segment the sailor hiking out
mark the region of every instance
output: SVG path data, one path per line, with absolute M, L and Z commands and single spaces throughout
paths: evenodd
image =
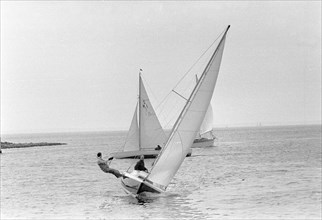
M 114 175 L 118 178 L 123 176 L 123 174 L 119 171 L 115 169 L 109 167 L 111 162 L 113 158 L 113 157 L 108 158 L 108 160 L 106 160 L 102 159 L 102 153 L 100 152 L 98 153 L 97 154 L 97 163 L 101 170 L 106 173 L 110 173 Z

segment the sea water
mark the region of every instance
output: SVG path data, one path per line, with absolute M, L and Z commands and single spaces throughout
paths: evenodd
M 120 185 L 120 180 L 109 174 L 103 173 L 96 164 L 96 154 L 101 151 L 106 158 L 111 152 L 122 150 L 126 132 L 61 133 L 43 134 L 3 135 L 0 140 L 12 142 L 62 142 L 68 145 L 12 149 L 4 149 L 1 158 L 1 219 L 321 219 L 321 125 L 316 126 L 295 126 L 273 127 L 235 128 L 218 129 L 215 131 L 217 139 L 214 147 L 200 148 L 193 149 L 192 157 L 186 158 L 168 188 L 166 193 L 157 195 L 153 194 L 139 200 L 125 194 Z M 114 160 L 110 166 L 124 171 L 138 160 L 128 159 L 126 160 Z M 144 160 L 149 167 L 153 159 Z

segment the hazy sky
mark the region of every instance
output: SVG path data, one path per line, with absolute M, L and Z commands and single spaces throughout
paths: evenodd
M 202 53 L 230 23 L 231 28 L 228 34 L 220 72 L 212 101 L 214 116 L 214 126 L 226 126 L 288 124 L 321 123 L 321 1 L 315 1 L 255 1 L 249 2 L 193 1 L 163 2 L 123 1 L 119 2 L 103 1 L 1 1 L 1 133 L 34 132 L 92 131 L 121 129 L 125 131 L 129 127 L 136 103 L 138 88 L 138 69 L 143 68 L 143 77 L 152 102 L 156 105 L 161 102 L 178 81 Z

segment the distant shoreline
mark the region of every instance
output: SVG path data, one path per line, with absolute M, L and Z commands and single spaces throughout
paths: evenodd
M 17 143 L 5 142 L 1 142 L 1 149 L 19 148 L 21 148 L 35 147 L 44 146 L 51 146 L 62 145 L 66 145 L 66 143 L 50 143 L 46 142 L 32 143 Z

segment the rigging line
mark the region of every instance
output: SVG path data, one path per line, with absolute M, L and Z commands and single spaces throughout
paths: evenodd
M 178 104 L 177 106 L 177 101 L 173 100 L 171 100 L 171 102 L 175 102 L 176 108 L 174 108 L 172 108 L 171 112 L 173 112 L 177 111 L 173 117 L 172 117 L 170 121 L 167 122 L 167 126 L 173 119 L 173 118 L 178 116 L 181 108 L 184 106 L 180 105 L 181 107 L 179 108 L 176 107 L 180 106 Z M 166 105 L 166 103 L 170 103 L 170 101 L 171 97 L 167 97 L 169 98 L 164 102 L 162 106 L 160 106 L 160 111 L 164 116 L 164 112 Z M 182 93 L 186 93 L 186 91 L 190 91 L 191 89 L 191 85 L 195 85 L 195 82 L 190 81 L 188 85 L 184 88 Z M 185 96 L 180 94 L 179 92 L 173 91 L 175 94 L 181 97 L 186 101 L 187 101 L 187 97 L 186 99 Z M 173 93 L 169 93 L 168 95 L 172 94 Z
M 188 100 L 190 101 L 191 99 L 191 102 L 186 102 L 186 103 L 180 114 L 173 127 L 165 147 L 161 150 L 160 155 L 162 156 L 166 150 L 169 146 L 171 142 L 175 137 L 176 132 L 179 136 L 179 138 L 181 138 L 179 132 L 179 127 L 183 121 L 183 119 L 187 114 L 190 108 L 198 93 L 198 91 L 201 87 L 205 81 L 206 77 L 206 75 L 215 58 L 218 53 L 219 48 L 222 46 L 222 42 L 226 39 L 226 34 L 230 26 L 230 24 L 225 30 L 225 31 L 221 39 L 211 57 L 198 82 L 195 86 Z M 158 164 L 158 162 L 161 157 L 158 157 L 155 163 L 156 165 L 151 168 L 150 174 L 145 178 L 148 178 L 151 174 L 154 169 Z M 185 158 L 181 158 L 181 162 L 179 163 L 179 167 L 180 165 L 184 159 Z M 168 154 L 165 156 L 167 157 L 170 155 Z M 167 181 L 168 184 L 171 181 Z M 208 99 L 208 105 L 209 103 L 209 99 Z M 221 59 L 221 56 L 218 58 Z M 214 84 L 212 88 L 214 88 Z M 198 103 L 198 99 L 197 102 L 195 103 Z
M 166 101 L 162 103 L 164 104 L 161 106 L 159 106 L 160 108 L 159 107 L 157 111 L 161 114 L 159 115 L 162 116 L 164 120 L 167 120 L 169 114 L 166 111 L 168 110 L 167 105 L 167 103 L 171 103 L 174 101 L 170 98 L 172 97 L 168 97 L 173 93 L 169 93 L 167 99 L 166 97 Z M 172 106 L 172 104 L 168 104 L 168 106 Z
M 168 113 L 167 115 L 168 117 L 166 119 L 166 127 L 169 127 L 167 126 L 171 124 L 169 123 L 173 123 L 177 117 L 178 117 L 180 113 L 180 109 L 182 109 L 184 105 L 184 103 L 180 104 L 178 101 L 172 100 L 171 99 L 171 103 L 174 103 L 169 105 L 172 106 L 172 107 Z M 174 125 L 171 125 L 171 129 L 172 127 Z M 185 102 L 186 104 L 186 101 Z
M 218 36 L 212 43 L 199 57 L 194 63 L 177 83 L 173 88 L 173 91 L 178 85 L 186 76 L 199 61 L 204 55 L 214 44 L 225 31 L 226 30 L 222 31 L 220 35 L 218 35 Z M 168 94 L 161 102 L 156 108 L 158 108 L 164 101 L 169 95 L 170 93 L 171 95 L 172 89 Z
M 175 118 L 177 118 L 183 106 L 178 104 L 177 101 L 172 100 L 171 101 L 176 103 L 174 104 L 176 107 L 171 108 L 171 112 L 168 114 L 173 113 L 174 113 L 172 117 L 167 121 L 166 126 L 167 126 L 171 123 L 172 123 Z M 185 89 L 182 90 L 185 92 L 189 90 L 191 90 L 191 85 L 195 86 L 195 80 L 191 80 L 189 83 L 189 85 L 187 85 Z M 173 90 L 174 93 L 182 98 L 186 101 L 187 101 L 187 97 L 186 99 L 184 96 Z M 164 103 L 168 103 L 169 100 L 168 100 Z M 164 107 L 166 105 L 163 105 L 163 109 Z M 180 106 L 182 107 L 179 107 Z
M 149 92 L 156 101 L 156 103 L 159 103 L 158 106 L 160 106 L 160 104 L 159 100 L 158 100 L 156 95 L 154 94 L 153 90 L 143 77 L 141 74 L 141 78 L 144 83 L 144 85 L 147 85 L 147 87 L 149 91 Z M 155 113 L 159 120 L 159 121 L 161 125 L 161 122 L 159 118 L 162 117 L 164 121 L 165 119 L 166 121 L 166 118 L 163 113 L 164 109 L 164 105 L 163 108 L 158 108 L 160 109 L 156 108 L 158 107 L 154 108 Z M 170 92 L 168 95 L 171 94 Z M 151 100 L 150 101 L 151 103 Z
M 178 101 L 176 101 L 170 97 L 164 102 L 164 103 L 161 107 L 159 111 L 158 110 L 160 117 L 161 115 L 164 122 L 166 125 L 167 126 L 169 122 L 169 118 L 173 116 L 170 116 L 174 114 L 172 113 L 175 112 L 178 107 L 179 106 Z M 175 95 L 172 93 L 168 93 L 172 96 Z M 171 106 L 171 108 L 170 109 L 166 106 Z
M 172 90 L 172 91 L 182 98 L 186 100 L 187 101 L 189 100 L 174 90 Z

